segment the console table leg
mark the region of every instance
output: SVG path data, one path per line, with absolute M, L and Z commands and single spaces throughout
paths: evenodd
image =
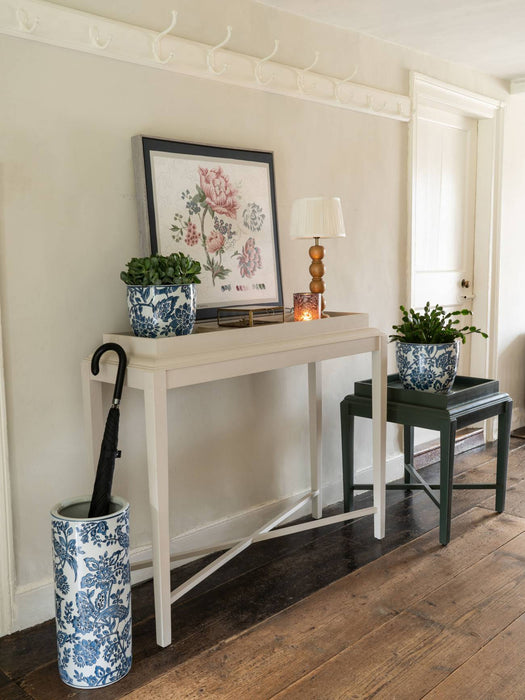
M 344 512 L 352 511 L 354 500 L 354 420 L 354 416 L 349 413 L 346 409 L 344 400 L 340 406 L 341 417 L 340 418 L 342 448 L 343 494 Z
M 512 409 L 513 402 L 510 400 L 503 405 L 503 412 L 499 414 L 498 419 L 497 467 L 496 480 L 496 502 L 495 507 L 496 511 L 500 513 L 504 511 L 505 506 L 506 488 L 507 469 L 511 427 Z
M 409 425 L 404 425 L 404 461 L 405 465 L 408 464 L 414 467 L 414 427 Z M 405 467 L 404 472 L 404 484 L 410 484 L 411 480 L 411 474 Z
M 157 643 L 164 648 L 171 643 L 171 600 L 170 565 L 168 455 L 167 394 L 165 371 L 148 374 L 144 392 L 147 450 L 149 494 L 152 524 L 153 576 Z
M 312 516 L 317 519 L 322 517 L 322 443 L 322 382 L 321 367 L 320 363 L 308 363 L 309 413 L 310 451 L 311 477 L 311 491 L 318 494 L 312 497 Z
M 387 395 L 387 370 L 386 337 L 381 335 L 378 339 L 379 348 L 372 352 L 372 401 L 373 457 L 373 503 L 377 510 L 374 516 L 374 536 L 380 540 L 385 537 L 386 478 L 385 472 L 386 458 L 386 417 Z
M 440 433 L 440 517 L 439 540 L 442 545 L 446 545 L 450 542 L 451 520 L 451 509 L 452 501 L 455 440 L 457 425 L 457 421 L 451 421 L 449 424 L 441 428 Z

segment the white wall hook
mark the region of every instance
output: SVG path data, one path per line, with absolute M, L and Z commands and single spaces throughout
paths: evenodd
M 386 101 L 379 105 L 374 104 L 374 99 L 371 95 L 367 96 L 367 105 L 369 109 L 375 112 L 383 112 L 386 108 L 387 104 Z
M 91 44 L 97 48 L 103 50 L 107 48 L 111 42 L 113 36 L 109 35 L 106 41 L 102 41 L 99 33 L 97 25 L 90 25 L 89 29 L 89 33 Z
M 160 43 L 163 38 L 172 31 L 176 24 L 177 20 L 177 12 L 172 9 L 172 20 L 168 28 L 161 32 L 153 39 L 152 44 L 152 50 L 155 61 L 162 64 L 166 64 L 173 59 L 173 54 L 172 52 L 164 59 L 161 58 L 160 47 Z
M 215 52 L 219 49 L 223 47 L 227 44 L 231 37 L 232 32 L 232 28 L 229 24 L 227 27 L 227 34 L 225 39 L 217 45 L 209 49 L 207 53 L 207 62 L 208 70 L 215 75 L 222 75 L 226 71 L 229 66 L 226 64 L 223 65 L 222 69 L 217 69 L 215 65 Z
M 337 102 L 343 103 L 341 98 L 340 91 L 341 86 L 351 81 L 356 75 L 358 70 L 358 66 L 356 65 L 351 75 L 344 79 L 345 80 L 334 81 L 334 96 Z
M 17 8 L 16 14 L 19 26 L 22 31 L 29 33 L 33 33 L 37 27 L 40 21 L 39 17 L 35 17 L 32 22 L 26 10 L 22 8 Z
M 319 51 L 315 51 L 315 56 L 314 60 L 311 65 L 306 68 L 297 71 L 297 85 L 300 92 L 304 92 L 304 77 L 307 72 L 312 70 L 317 64 L 320 55 Z
M 273 74 L 265 80 L 262 78 L 262 74 L 261 70 L 263 65 L 270 60 L 275 56 L 278 50 L 279 46 L 279 39 L 275 39 L 273 51 L 266 57 L 260 60 L 256 63 L 255 70 L 255 77 L 257 82 L 262 85 L 267 85 L 274 79 L 275 75 Z

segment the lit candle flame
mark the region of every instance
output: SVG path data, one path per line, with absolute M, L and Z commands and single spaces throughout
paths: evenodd
M 311 312 L 307 311 L 304 311 L 302 315 L 302 319 L 300 320 L 307 321 L 312 320 L 313 317 Z

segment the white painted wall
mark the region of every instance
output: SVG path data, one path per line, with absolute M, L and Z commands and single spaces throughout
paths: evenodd
M 513 427 L 523 426 L 525 422 L 525 277 L 524 273 L 525 245 L 524 225 L 525 219 L 525 141 L 524 136 L 525 114 L 525 94 L 511 95 L 506 111 L 504 155 L 503 160 L 502 221 L 501 234 L 501 262 L 499 296 L 498 373 L 501 389 L 509 393 L 513 399 Z
M 0 224 L 0 300 L 2 305 L 18 606 L 16 624 L 23 627 L 52 616 L 49 508 L 64 498 L 89 492 L 92 486 L 82 422 L 79 362 L 101 342 L 103 332 L 128 329 L 124 287 L 118 276 L 128 258 L 140 253 L 129 139 L 138 133 L 203 143 L 274 151 L 283 282 L 286 303 L 291 304 L 292 293 L 308 286 L 308 242 L 288 239 L 290 208 L 295 197 L 323 194 L 342 196 L 348 238 L 326 243 L 328 308 L 369 312 L 371 324 L 389 330 L 405 291 L 407 124 L 123 63 L 12 38 L 0 38 L 0 95 L 0 173 L 2 210 Z M 170 400 L 172 535 L 193 530 L 305 489 L 308 478 L 305 367 L 184 389 Z M 496 98 L 506 97 L 503 85 L 493 79 L 366 37 L 321 25 L 243 0 L 186 0 L 179 2 L 179 35 L 210 43 L 221 41 L 226 23 L 234 25 L 231 49 L 264 57 L 279 37 L 284 62 L 299 66 L 309 65 L 314 48 L 322 52 L 318 70 L 343 77 L 358 63 L 357 82 L 407 94 L 409 68 Z M 132 547 L 146 547 L 150 540 L 142 405 L 138 394 L 128 390 L 123 397 L 120 446 L 124 455 L 117 467 L 114 490 L 132 503 Z M 357 379 L 371 376 L 368 358 L 326 363 L 325 476 L 335 501 L 340 480 L 339 401 Z M 171 5 L 167 1 L 110 3 L 99 0 L 71 0 L 63 4 L 160 30 L 169 23 Z M 357 467 L 366 468 L 370 462 L 370 425 L 362 420 L 357 437 Z M 399 431 L 389 428 L 388 455 L 398 465 Z

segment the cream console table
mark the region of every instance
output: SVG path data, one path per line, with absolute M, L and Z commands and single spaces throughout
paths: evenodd
M 171 604 L 233 557 L 255 542 L 369 514 L 374 514 L 374 536 L 384 538 L 385 514 L 386 349 L 386 336 L 377 329 L 369 328 L 367 314 L 352 313 L 346 314 L 334 313 L 329 318 L 309 322 L 274 324 L 249 328 L 209 330 L 200 328 L 190 336 L 156 339 L 139 338 L 126 334 L 105 334 L 102 341 L 119 343 L 128 355 L 126 386 L 144 391 L 149 493 L 152 524 L 152 537 L 153 573 L 157 642 L 164 647 L 171 643 Z M 282 368 L 301 364 L 308 365 L 311 491 L 286 510 L 251 534 L 238 541 L 218 544 L 198 552 L 183 552 L 170 557 L 168 461 L 167 391 L 186 386 Z M 322 477 L 321 454 L 322 418 L 321 361 L 368 352 L 372 353 L 373 455 L 373 507 L 322 519 Z M 93 461 L 96 466 L 106 412 L 102 405 L 102 382 L 115 383 L 117 361 L 108 353 L 98 376 L 91 376 L 89 358 L 82 362 L 82 372 L 86 424 L 93 451 Z M 226 549 L 223 554 L 175 590 L 170 590 L 170 561 Z M 273 529 L 310 501 L 314 521 Z M 342 385 L 340 394 L 333 399 L 338 403 L 348 390 Z

